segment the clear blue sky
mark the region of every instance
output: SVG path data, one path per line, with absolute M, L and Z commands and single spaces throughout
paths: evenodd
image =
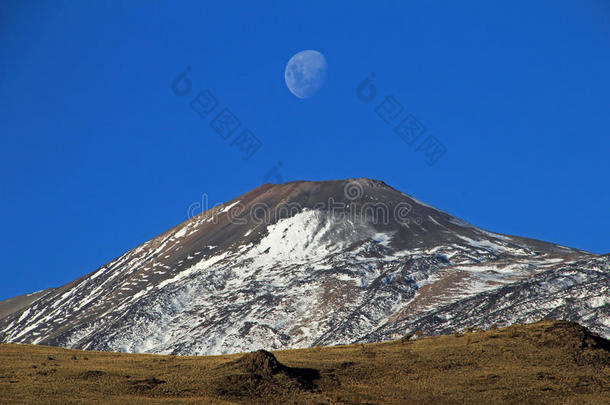
M 279 161 L 282 180 L 318 180 L 363 177 L 376 178 L 441 209 L 489 230 L 547 240 L 599 253 L 610 252 L 610 157 L 610 2 L 598 1 L 474 2 L 356 2 L 352 1 L 290 2 L 194 2 L 3 1 L 0 7 L 0 219 L 0 299 L 63 284 L 88 272 L 186 219 L 187 207 L 207 193 L 211 204 L 228 200 L 255 187 Z M 193 95 L 206 88 L 242 122 L 264 144 L 248 161 L 188 106 Z M 392 94 L 448 151 L 431 167 L 422 152 L 404 142 L 375 112 L 376 104 Z M 316 96 L 304 101 L 293 96 L 284 84 L 284 65 L 293 54 L 309 48 L 324 53 L 329 67 L 326 84 Z M 373 71 L 378 98 L 367 104 L 356 97 L 356 87 Z M 172 90 L 172 80 L 190 65 L 191 95 L 178 97 Z

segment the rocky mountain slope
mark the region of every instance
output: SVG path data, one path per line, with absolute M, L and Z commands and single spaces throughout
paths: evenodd
M 47 291 L 28 305 L 0 319 L 0 340 L 7 342 L 35 343 L 85 349 L 176 354 L 216 354 L 268 349 L 293 348 L 389 339 L 414 330 L 435 334 L 472 326 L 506 325 L 515 322 L 530 322 L 540 317 L 563 318 L 577 321 L 608 338 L 610 331 L 608 282 L 609 258 L 545 242 L 487 232 L 429 206 L 378 181 L 367 179 L 338 181 L 267 184 L 193 218 L 143 244 L 97 270 L 62 287 Z

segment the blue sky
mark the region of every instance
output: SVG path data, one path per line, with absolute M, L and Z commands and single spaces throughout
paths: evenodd
M 489 230 L 551 241 L 599 253 L 610 252 L 610 191 L 607 178 L 610 171 L 610 3 L 602 1 L 474 2 L 361 2 L 349 1 L 268 2 L 119 2 L 3 1 L 0 10 L 0 222 L 0 299 L 64 284 L 92 270 L 186 219 L 188 207 L 207 194 L 211 204 L 226 201 L 262 184 L 266 175 L 281 162 L 277 172 L 284 181 L 367 177 L 379 179 L 434 206 Z M 191 99 L 205 88 L 263 143 L 250 159 L 244 160 L 238 148 L 222 138 L 188 106 Z M 329 69 L 325 86 L 313 97 L 304 101 L 292 95 L 284 84 L 284 66 L 292 55 L 310 48 L 325 54 Z M 447 150 L 432 166 L 416 144 L 408 145 L 376 114 L 376 107 L 391 95 L 427 129 L 421 140 L 431 135 Z M 355 95 L 358 85 L 373 71 L 377 98 L 365 103 Z M 172 81 L 188 67 L 192 93 L 182 97 L 172 92 Z

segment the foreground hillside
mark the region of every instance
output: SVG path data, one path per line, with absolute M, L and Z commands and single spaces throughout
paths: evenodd
M 576 324 L 563 321 L 542 321 L 537 323 L 500 329 L 381 343 L 318 348 L 217 356 L 189 357 L 78 351 L 42 346 L 0 344 L 0 403 L 128 403 L 132 404 L 179 403 L 442 403 L 610 403 L 610 343 Z

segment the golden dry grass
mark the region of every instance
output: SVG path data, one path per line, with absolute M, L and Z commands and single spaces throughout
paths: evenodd
M 139 355 L 81 351 L 41 346 L 0 344 L 0 403 L 65 404 L 120 403 L 124 404 L 261 403 L 372 403 L 422 404 L 460 403 L 610 404 L 610 347 L 608 342 L 591 334 L 576 324 L 562 321 L 542 321 L 535 324 L 446 336 L 363 345 L 352 345 L 273 352 L 280 364 L 265 353 L 217 356 L 173 356 Z

